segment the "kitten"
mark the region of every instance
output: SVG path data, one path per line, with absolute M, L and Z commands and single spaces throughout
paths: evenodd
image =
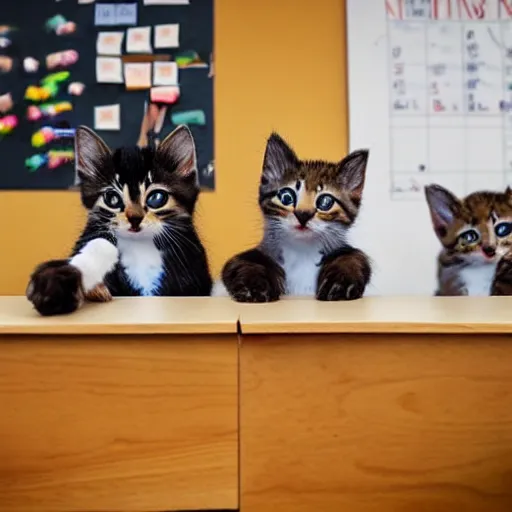
M 281 295 L 314 296 L 320 300 L 349 300 L 361 297 L 370 279 L 371 271 L 369 260 L 363 252 L 348 245 L 346 235 L 357 216 L 361 201 L 369 151 L 355 151 L 338 163 L 299 160 L 296 154 L 279 135 L 274 133 L 268 138 L 259 190 L 259 204 L 264 217 L 264 237 L 258 247 L 237 255 L 227 262 L 222 271 L 222 281 L 228 293 L 236 300 L 242 302 L 268 302 L 277 300 Z M 215 294 L 222 294 L 221 287 L 216 287 Z
M 212 284 L 206 254 L 194 227 L 192 219 L 199 190 L 195 147 L 192 135 L 186 126 L 179 126 L 156 148 L 125 147 L 112 151 L 98 135 L 86 127 L 79 127 L 76 132 L 75 143 L 77 172 L 80 179 L 81 200 L 88 212 L 87 223 L 75 246 L 70 259 L 50 261 L 39 265 L 32 275 L 27 290 L 27 296 L 42 315 L 64 314 L 76 310 L 85 300 L 106 301 L 115 296 L 209 296 Z
M 497 293 L 493 284 L 498 264 L 503 265 L 500 261 L 512 247 L 512 191 L 509 187 L 504 193 L 483 191 L 473 193 L 460 200 L 448 190 L 434 183 L 424 188 L 434 230 L 443 247 L 438 257 L 438 287 L 435 294 L 445 296 L 461 295 L 478 296 L 487 296 Z

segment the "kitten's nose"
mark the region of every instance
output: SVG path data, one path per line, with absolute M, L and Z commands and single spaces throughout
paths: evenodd
M 482 250 L 486 256 L 491 257 L 493 257 L 496 253 L 496 251 L 494 247 L 490 246 L 484 246 L 483 245 Z
M 295 210 L 294 214 L 300 224 L 301 227 L 305 227 L 308 221 L 314 216 L 314 212 L 303 210 Z
M 130 231 L 132 231 L 136 232 L 140 231 L 140 225 L 143 219 L 143 217 L 141 216 L 133 215 L 131 216 L 127 216 L 128 221 L 129 221 L 131 226 Z

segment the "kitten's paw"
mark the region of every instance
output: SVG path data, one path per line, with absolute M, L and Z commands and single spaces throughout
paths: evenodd
M 68 260 L 53 260 L 42 264 L 38 266 L 32 275 L 26 291 L 26 296 L 33 304 L 35 308 L 41 315 L 46 316 L 72 313 L 84 303 L 84 294 L 82 286 L 82 276 L 80 271 L 75 267 L 69 264 Z
M 357 279 L 352 276 L 336 273 L 325 273 L 319 280 L 316 296 L 317 300 L 326 301 L 354 300 L 363 297 L 365 289 L 365 281 L 361 279 Z
M 263 275 L 256 275 L 242 280 L 233 282 L 228 290 L 231 296 L 235 301 L 239 302 L 260 303 L 277 301 L 280 296 L 280 292 L 279 287 L 274 285 Z
M 112 296 L 109 290 L 105 284 L 101 283 L 94 288 L 85 294 L 85 299 L 91 302 L 108 302 L 112 300 Z

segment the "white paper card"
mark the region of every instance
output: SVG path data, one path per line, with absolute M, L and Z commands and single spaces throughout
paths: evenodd
M 96 60 L 96 79 L 98 83 L 123 83 L 122 62 L 120 58 L 112 57 L 98 57 Z
M 154 42 L 154 47 L 159 49 L 162 48 L 175 48 L 179 47 L 179 24 L 166 24 L 162 25 L 155 25 Z
M 124 37 L 124 32 L 99 32 L 97 39 L 97 53 L 100 55 L 121 55 L 122 51 L 122 44 Z
M 127 38 L 126 49 L 128 53 L 151 53 L 152 51 L 150 37 L 151 39 L 151 27 L 137 27 L 135 28 L 131 28 L 127 30 Z
M 121 4 L 116 4 L 116 25 L 137 25 L 137 3 L 123 3 Z
M 91 4 L 95 2 L 95 0 L 78 0 L 78 4 Z
M 120 130 L 121 125 L 120 112 L 120 104 L 115 104 L 113 105 L 97 106 L 94 110 L 94 128 L 97 130 L 104 130 L 115 131 Z
M 191 2 L 188 0 L 144 0 L 144 5 L 187 5 Z
M 116 25 L 116 8 L 115 4 L 95 4 L 95 17 L 94 22 L 95 26 Z
M 178 67 L 176 62 L 153 62 L 153 85 L 158 86 L 174 85 L 178 85 Z
M 127 89 L 146 89 L 151 87 L 151 63 L 126 63 L 124 66 L 125 81 Z

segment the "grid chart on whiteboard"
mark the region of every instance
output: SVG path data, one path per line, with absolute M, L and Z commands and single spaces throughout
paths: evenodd
M 386 0 L 388 57 L 390 86 L 390 141 L 391 195 L 393 199 L 423 199 L 423 186 L 429 183 L 437 183 L 462 196 L 477 190 L 489 189 L 500 190 L 512 183 L 512 0 Z

